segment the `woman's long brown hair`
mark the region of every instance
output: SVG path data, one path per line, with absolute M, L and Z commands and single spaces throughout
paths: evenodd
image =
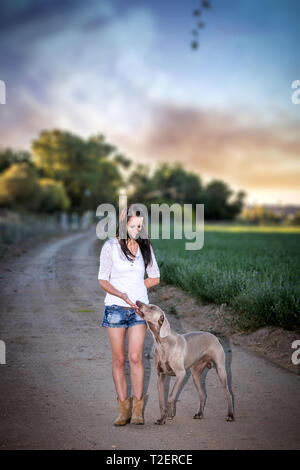
M 152 266 L 151 245 L 152 245 L 148 234 L 147 238 L 143 238 L 139 237 L 135 240 L 138 244 L 140 248 L 145 264 L 146 269 L 148 265 Z M 144 218 L 140 211 L 137 210 L 135 214 L 130 214 L 123 209 L 121 213 L 120 218 L 118 221 L 116 231 L 116 236 L 119 237 L 119 233 L 120 223 L 126 216 L 126 228 L 128 222 L 131 217 L 135 216 L 139 217 L 143 217 L 142 229 L 141 232 L 146 233 L 145 226 Z M 126 257 L 129 261 L 132 261 L 132 257 L 135 258 L 135 257 L 127 247 L 127 242 L 130 238 L 127 229 L 126 232 L 127 240 L 120 238 L 120 245 L 123 252 Z

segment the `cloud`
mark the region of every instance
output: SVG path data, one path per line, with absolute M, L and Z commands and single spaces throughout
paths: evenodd
M 99 2 L 89 2 L 89 7 L 73 12 L 68 21 L 60 27 L 55 23 L 54 16 L 49 21 L 57 26 L 55 34 L 50 33 L 51 28 L 45 18 L 33 19 L 31 25 L 22 24 L 14 36 L 5 38 L 10 49 L 5 64 L 8 99 L 7 105 L 2 114 L 3 118 L 0 130 L 0 137 L 3 145 L 8 144 L 28 145 L 30 138 L 35 137 L 41 129 L 62 126 L 82 135 L 89 135 L 95 132 L 109 133 L 111 128 L 121 132 L 133 132 L 147 107 L 145 89 L 154 96 L 163 80 L 163 74 L 152 69 L 147 62 L 147 58 L 151 53 L 157 37 L 156 25 L 151 14 L 147 8 L 135 7 L 118 16 L 108 2 L 102 2 L 99 8 Z M 14 60 L 8 64 L 12 54 L 15 58 L 22 57 L 23 61 Z M 26 54 L 22 54 L 22 44 L 26 44 Z M 40 34 L 44 22 L 46 34 Z
M 0 19 L 1 35 L 9 34 L 13 31 L 15 33 L 21 30 L 25 30 L 29 24 L 32 33 L 34 33 L 34 29 L 38 28 L 40 32 L 48 33 L 48 29 L 40 29 L 39 25 L 51 22 L 52 18 L 58 19 L 61 18 L 65 21 L 67 16 L 74 16 L 74 12 L 79 8 L 82 8 L 82 4 L 81 0 L 21 0 L 16 0 L 13 2 L 6 2 L 6 6 L 2 5 Z M 89 0 L 90 6 L 93 6 L 94 0 Z M 58 27 L 60 24 L 58 21 Z
M 266 123 L 252 111 L 247 118 L 247 111 L 238 109 L 226 112 L 214 109 L 195 109 L 186 107 L 177 107 L 171 104 L 162 104 L 154 107 L 152 118 L 145 127 L 143 136 L 116 136 L 117 141 L 132 154 L 137 155 L 146 162 L 151 163 L 159 160 L 184 162 L 187 167 L 203 176 L 220 177 L 241 187 L 274 188 L 298 188 L 300 173 L 300 139 L 299 130 L 300 120 L 279 114 L 273 118 L 272 122 Z
M 233 88 L 234 104 L 239 102 L 238 89 L 245 94 L 248 88 L 243 89 L 240 70 L 231 69 L 230 78 L 222 77 L 222 87 L 217 88 L 219 71 L 228 59 L 224 55 L 224 64 L 208 59 L 210 66 L 206 75 L 202 70 L 200 82 L 186 80 L 186 76 L 177 78 L 171 66 L 173 56 L 165 65 L 161 65 L 159 50 L 161 37 L 156 18 L 145 4 L 117 12 L 114 2 L 93 0 L 86 3 L 65 1 L 59 4 L 47 2 L 44 10 L 32 8 L 36 1 L 23 1 L 24 11 L 6 17 L 8 27 L 1 32 L 2 77 L 7 83 L 7 104 L 1 108 L 0 140 L 2 145 L 27 148 L 41 130 L 59 127 L 86 137 L 94 133 L 102 133 L 135 161 L 153 164 L 158 161 L 180 161 L 205 179 L 220 178 L 239 188 L 291 190 L 298 188 L 299 174 L 299 119 L 281 111 L 261 104 L 262 113 L 258 114 L 258 94 L 252 108 L 244 106 L 226 109 L 226 100 L 230 101 L 229 85 Z M 215 107 L 210 103 L 220 103 L 223 96 L 223 109 Z

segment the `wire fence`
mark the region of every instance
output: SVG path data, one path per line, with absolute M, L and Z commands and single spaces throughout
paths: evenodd
M 0 244 L 2 251 L 5 245 L 14 245 L 41 235 L 53 235 L 86 229 L 94 222 L 93 211 L 88 211 L 80 215 L 76 213 L 69 214 L 64 212 L 58 213 L 52 215 L 46 214 L 41 214 L 37 215 L 28 213 L 15 212 L 6 210 L 0 210 Z

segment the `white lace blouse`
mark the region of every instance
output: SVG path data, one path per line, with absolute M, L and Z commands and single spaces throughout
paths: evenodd
M 107 280 L 117 289 L 121 292 L 125 292 L 133 303 L 139 300 L 149 305 L 147 289 L 144 283 L 145 265 L 143 257 L 139 246 L 135 257 L 133 261 L 128 260 L 122 250 L 117 237 L 113 238 L 106 240 L 102 247 L 100 255 L 100 263 L 98 277 L 99 280 Z M 152 260 L 152 265 L 146 268 L 147 276 L 153 278 L 160 277 L 160 271 L 154 253 L 152 246 L 150 245 Z M 107 293 L 104 301 L 105 305 L 117 305 L 130 307 L 122 298 Z

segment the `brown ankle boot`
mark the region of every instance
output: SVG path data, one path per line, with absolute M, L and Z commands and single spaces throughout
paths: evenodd
M 143 407 L 145 398 L 145 394 L 140 400 L 137 400 L 135 396 L 133 396 L 133 405 L 131 423 L 134 424 L 144 424 L 143 413 Z
M 120 408 L 119 416 L 117 418 L 114 422 L 114 425 L 119 426 L 126 425 L 130 420 L 131 415 L 130 411 L 131 401 L 131 397 L 127 397 L 124 401 L 120 401 L 118 397 L 117 396 L 117 400 L 119 404 Z

